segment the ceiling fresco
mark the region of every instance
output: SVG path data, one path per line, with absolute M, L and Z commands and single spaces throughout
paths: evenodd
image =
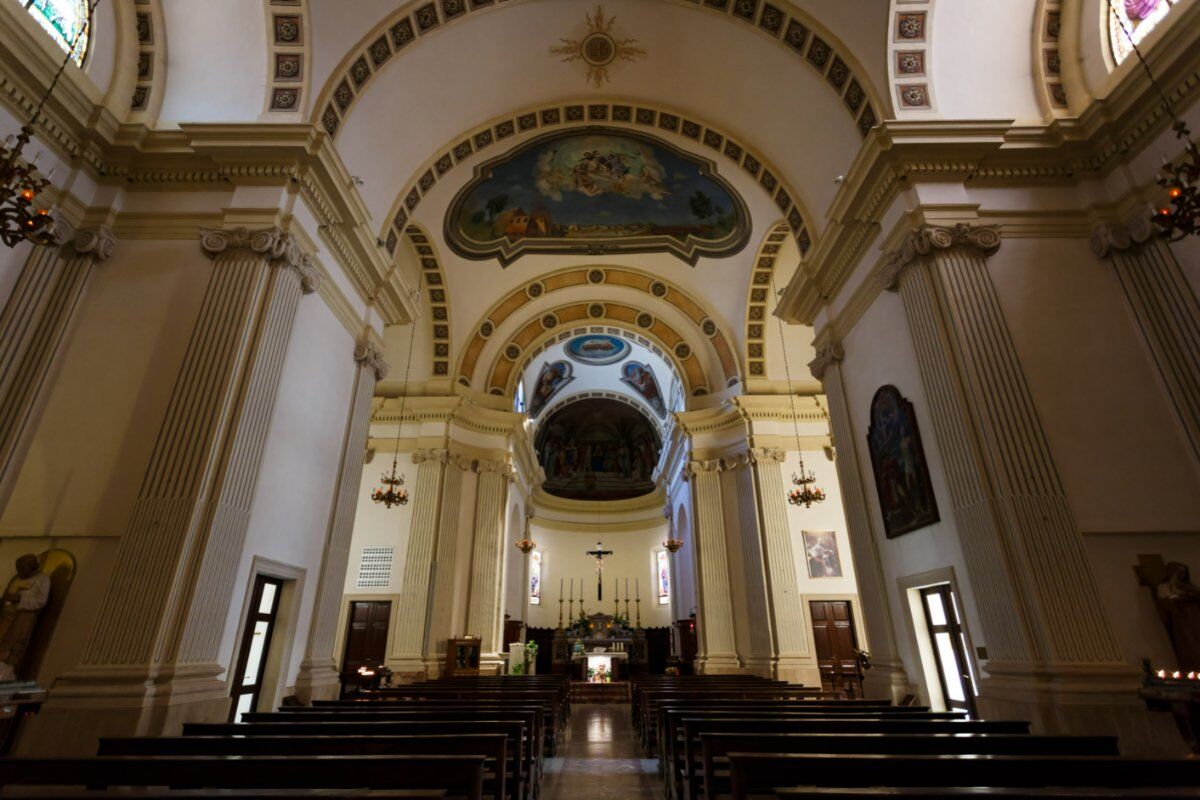
M 720 257 L 742 250 L 750 236 L 749 214 L 743 201 L 707 161 L 640 133 L 602 128 L 588 128 L 542 136 L 476 169 L 476 178 L 460 191 L 451 206 L 446 219 L 446 238 L 452 250 L 465 257 L 479 260 L 497 258 L 504 267 L 526 253 L 589 254 L 668 252 L 693 265 L 701 255 Z
M 539 429 L 535 442 L 538 458 L 547 476 L 542 488 L 550 494 L 570 499 L 591 500 L 614 500 L 641 496 L 654 490 L 653 473 L 661 451 L 661 441 L 653 423 L 635 408 L 615 400 L 590 398 L 566 405 L 553 412 Z
M 612 364 L 622 360 L 630 353 L 631 347 L 629 343 L 615 335 L 601 334 L 590 334 L 575 337 L 568 341 L 564 347 L 564 351 L 568 357 L 580 363 L 595 366 Z

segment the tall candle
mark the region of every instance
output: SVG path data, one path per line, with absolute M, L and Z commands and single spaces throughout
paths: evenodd
M 640 601 L 640 579 L 635 578 L 635 599 Z
M 564 578 L 560 576 L 560 600 L 561 602 L 561 597 L 563 593 L 564 585 Z
M 575 581 L 573 577 L 570 586 L 570 600 L 573 601 L 574 599 L 574 591 Z
M 619 579 L 614 578 L 614 599 L 619 599 Z
M 628 579 L 626 576 L 625 583 L 625 599 L 627 602 L 629 598 L 628 585 Z

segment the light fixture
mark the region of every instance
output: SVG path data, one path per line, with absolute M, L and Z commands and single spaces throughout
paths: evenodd
M 814 474 L 805 468 L 796 410 L 795 395 L 793 389 L 787 352 L 783 320 L 779 318 L 778 323 L 782 358 L 784 362 L 788 393 L 790 400 L 794 433 L 799 464 L 799 473 L 793 473 L 792 480 L 793 488 L 788 491 L 787 496 L 788 502 L 793 505 L 802 505 L 807 508 L 826 499 L 825 492 L 815 485 L 816 479 Z M 771 275 L 771 288 L 774 293 L 774 271 Z
M 396 439 L 392 465 L 389 473 L 381 475 L 382 486 L 376 488 L 372 493 L 371 497 L 374 502 L 383 504 L 387 508 L 408 504 L 409 494 L 403 487 L 404 475 L 398 473 L 398 457 L 400 448 L 402 428 L 408 391 L 408 382 L 411 365 L 413 347 L 416 337 L 416 322 L 414 319 L 408 346 L 399 414 L 397 418 Z M 419 292 L 421 278 L 419 274 L 417 291 Z
M 46 245 L 55 242 L 50 209 L 35 206 L 37 195 L 49 186 L 53 170 L 45 177 L 36 168 L 37 156 L 27 162 L 22 156 L 22 152 L 32 139 L 37 121 L 85 33 L 89 30 L 93 12 L 100 0 L 92 0 L 88 6 L 87 19 L 77 33 L 64 59 L 28 121 L 20 130 L 17 136 L 8 136 L 0 146 L 0 241 L 12 248 L 25 241 Z
M 664 517 L 666 517 L 668 524 L 668 538 L 662 543 L 664 548 L 673 553 L 678 552 L 682 547 L 684 543 L 682 539 L 674 538 L 674 525 L 670 515 L 670 509 L 664 509 Z
M 525 517 L 523 538 L 515 543 L 518 550 L 524 554 L 527 555 L 536 548 L 536 544 L 532 539 L 530 535 L 530 520 L 534 515 L 533 510 L 527 507 Z
M 1152 219 L 1162 235 L 1170 241 L 1179 241 L 1187 236 L 1200 234 L 1200 153 L 1187 125 L 1176 113 L 1172 104 L 1160 86 L 1134 39 L 1131 31 L 1113 4 L 1116 0 L 1109 0 L 1109 5 L 1132 49 L 1159 98 L 1163 108 L 1172 121 L 1172 128 L 1176 137 L 1184 142 L 1184 158 L 1178 163 L 1173 163 L 1165 158 L 1156 179 L 1157 184 L 1165 190 L 1167 202 L 1157 208 Z

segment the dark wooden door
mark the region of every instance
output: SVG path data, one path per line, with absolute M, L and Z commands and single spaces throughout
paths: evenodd
M 343 673 L 355 673 L 360 666 L 367 665 L 377 666 L 383 664 L 386 657 L 386 648 L 391 604 L 387 601 L 353 601 L 351 604 L 347 638 L 342 667 Z
M 810 601 L 815 649 L 822 682 L 822 688 L 826 690 L 845 691 L 852 697 L 860 696 L 861 692 L 857 653 L 857 645 L 850 603 L 846 601 Z
M 933 646 L 938 676 L 947 709 L 967 711 L 972 717 L 976 716 L 971 665 L 967 657 L 966 639 L 954 593 L 949 583 L 921 589 L 922 604 L 931 642 Z

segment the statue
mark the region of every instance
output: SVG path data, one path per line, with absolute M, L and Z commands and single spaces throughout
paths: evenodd
M 35 630 L 40 611 L 48 602 L 51 589 L 51 579 L 41 571 L 37 555 L 26 554 L 16 560 L 17 575 L 9 582 L 0 611 L 0 681 L 16 681 L 17 673 Z
M 1184 672 L 1200 671 L 1200 589 L 1190 581 L 1190 572 L 1187 566 L 1179 562 L 1163 563 L 1162 557 L 1141 555 L 1138 566 L 1134 568 L 1140 578 L 1140 582 L 1152 591 L 1157 609 L 1165 627 L 1176 655 L 1179 669 Z

